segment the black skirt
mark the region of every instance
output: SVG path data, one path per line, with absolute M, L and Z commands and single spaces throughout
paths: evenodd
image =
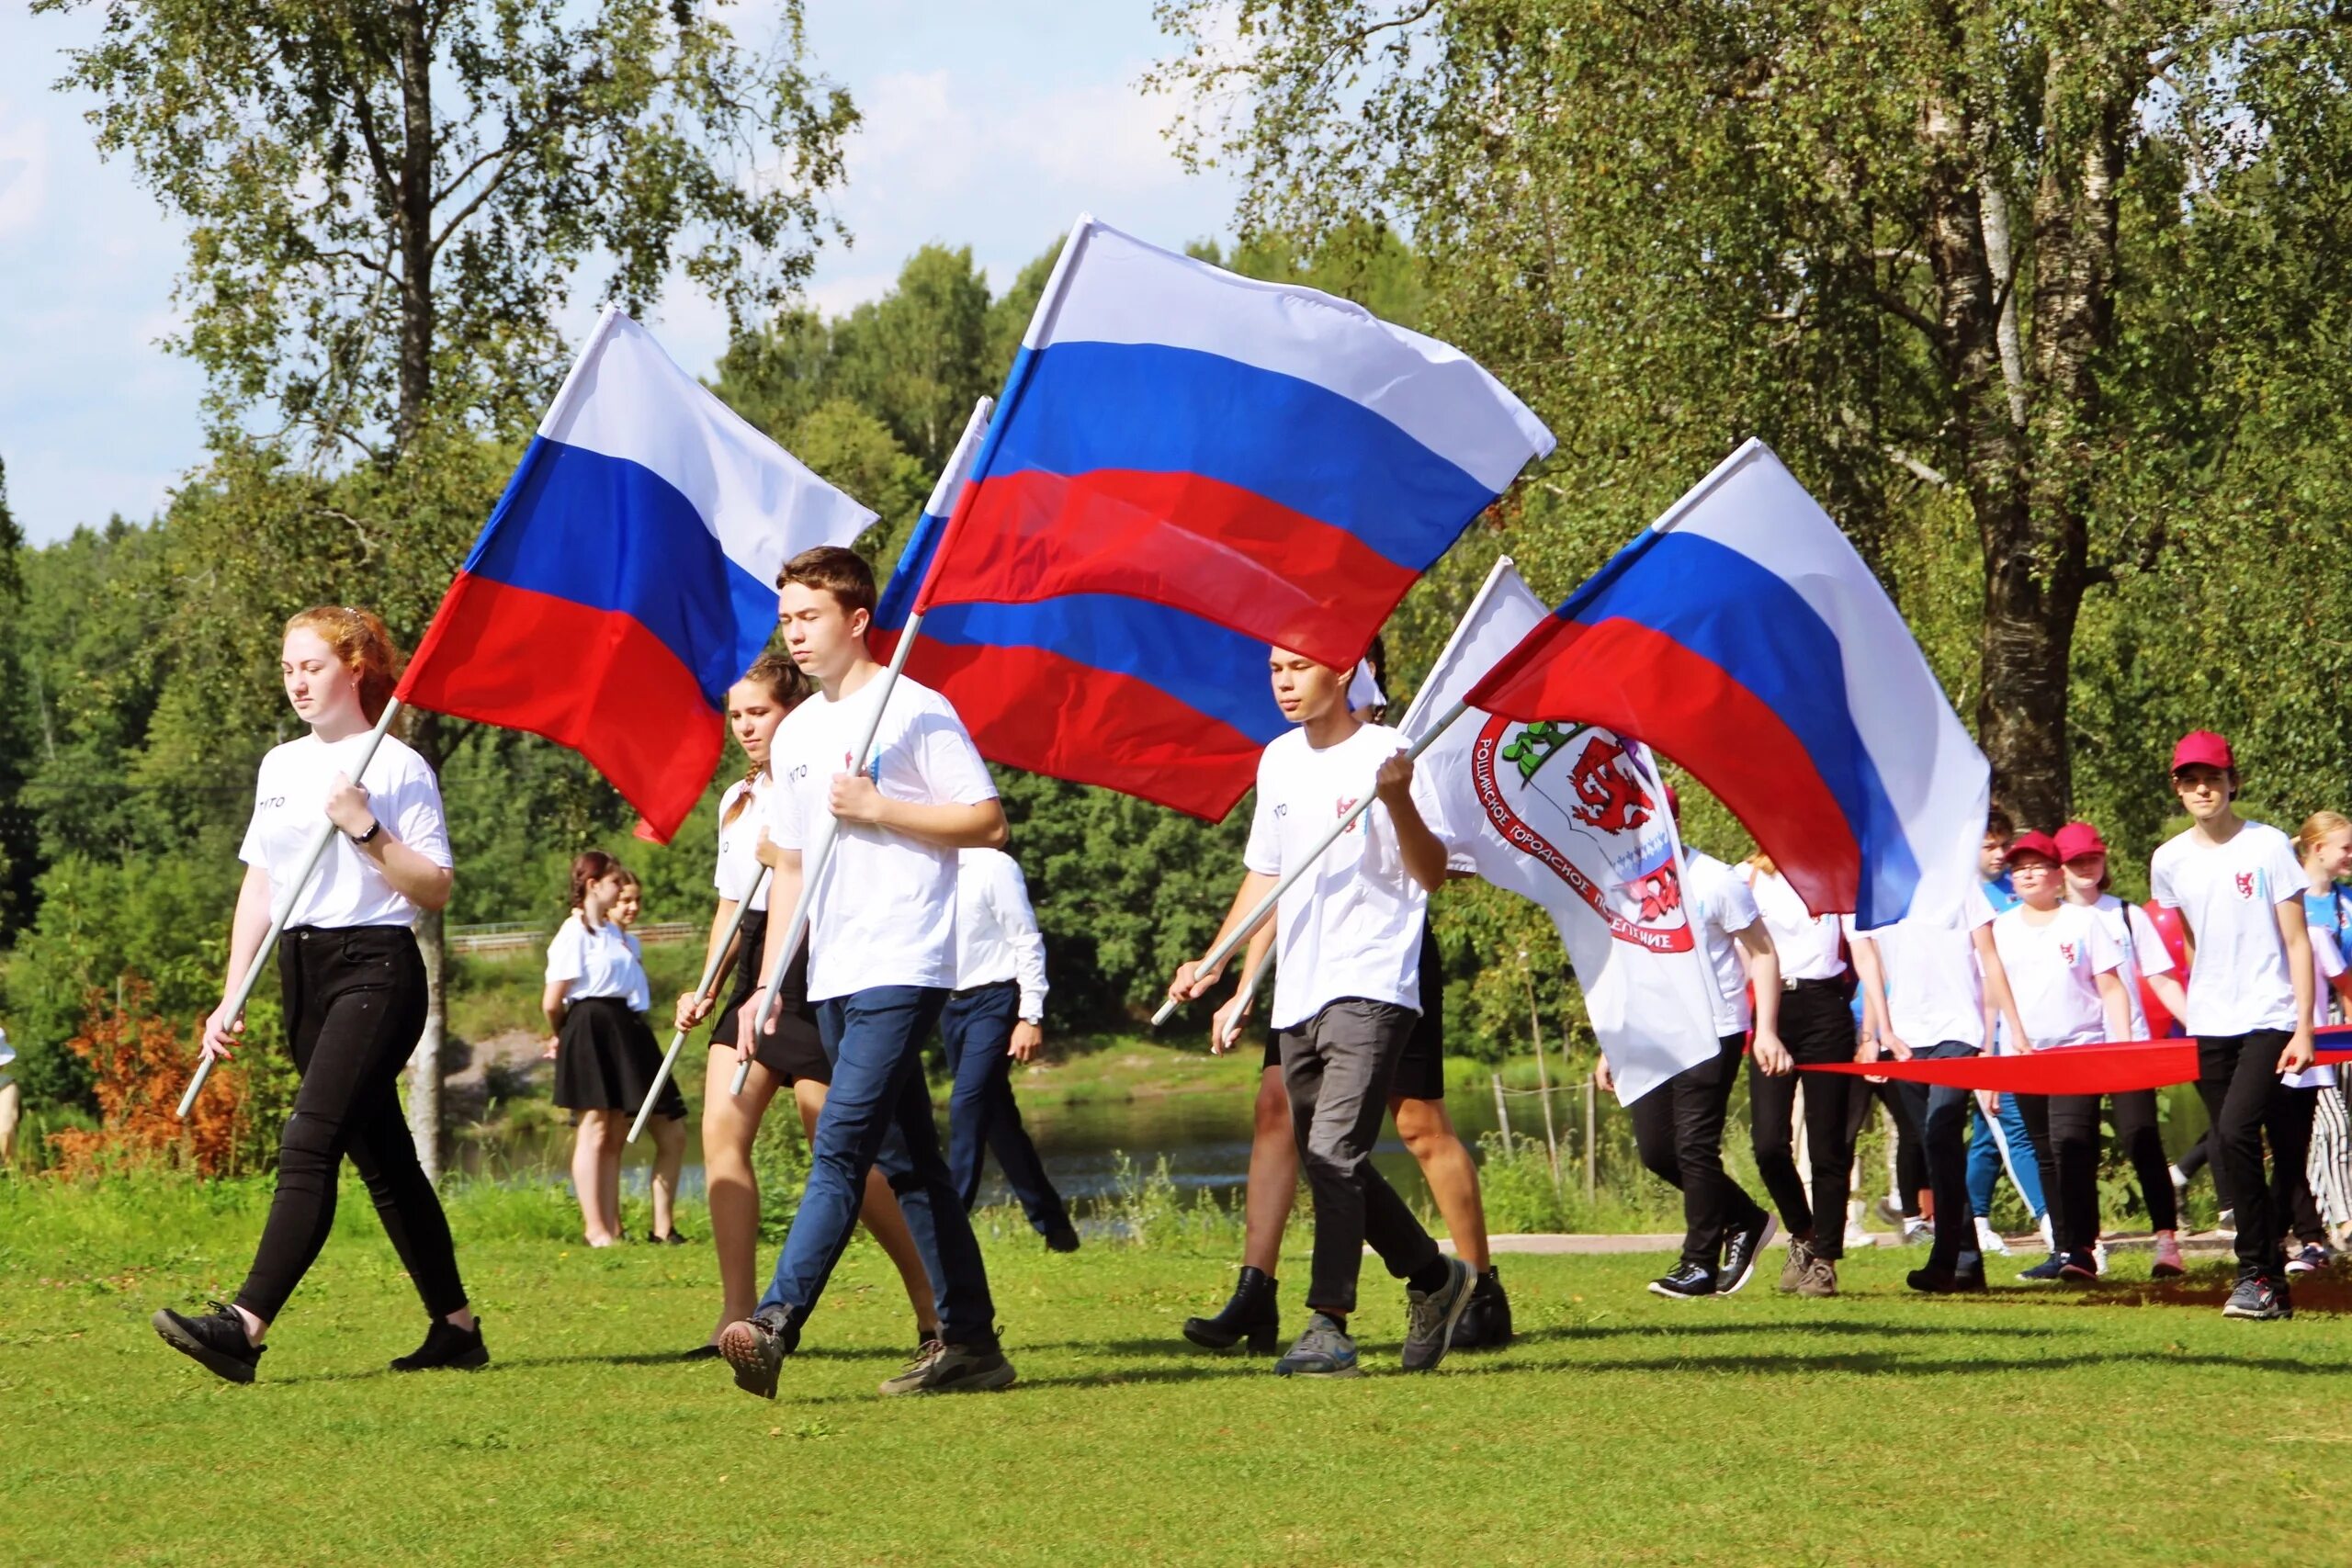
M 618 998 L 592 998 L 570 1003 L 560 1036 L 555 1078 L 555 1104 L 567 1110 L 626 1111 L 633 1116 L 641 1106 L 662 1063 L 662 1053 L 645 1021 Z M 674 1077 L 665 1082 L 654 1111 L 657 1115 L 684 1119 L 688 1111 Z
M 755 1042 L 754 1059 L 786 1084 L 801 1079 L 830 1085 L 832 1071 L 819 1037 L 813 1007 L 807 1000 L 808 945 L 805 940 L 785 974 L 775 1031 Z M 763 949 L 767 913 L 754 910 L 746 915 L 739 937 L 732 980 L 710 1036 L 711 1046 L 731 1048 L 738 1039 L 740 1009 L 748 1001 L 760 982 L 758 956 Z

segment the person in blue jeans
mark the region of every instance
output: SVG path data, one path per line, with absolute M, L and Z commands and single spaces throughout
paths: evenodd
M 1044 943 L 1018 863 L 999 849 L 967 848 L 959 852 L 956 901 L 958 961 L 956 989 L 941 1012 L 940 1032 L 950 1078 L 948 1165 L 967 1213 L 977 1202 L 985 1156 L 991 1151 L 1032 1225 L 1054 1252 L 1073 1252 L 1080 1245 L 1066 1204 L 1051 1181 L 1021 1118 L 1010 1080 L 1012 1063 L 1032 1061 L 1043 1045 L 1043 1009 L 1047 987 Z
M 885 1171 L 934 1284 L 941 1328 L 903 1371 L 880 1385 L 885 1395 L 1002 1388 L 1015 1380 L 997 1337 L 985 1265 L 940 1145 L 925 1082 L 922 1051 L 956 982 L 956 885 L 959 850 L 1003 845 L 1008 830 L 993 783 L 954 708 L 937 694 L 904 677 L 890 682 L 865 645 L 876 596 L 870 567 L 849 549 L 823 546 L 793 558 L 778 579 L 786 649 L 820 689 L 780 724 L 770 744 L 769 837 L 776 854 L 771 908 L 793 908 L 801 901 L 804 850 L 834 839 L 808 899 L 809 956 L 807 992 L 834 1075 L 812 1136 L 810 1176 L 765 1294 L 752 1317 L 722 1329 L 718 1347 L 744 1391 L 774 1399 L 782 1360 L 794 1348 L 857 1223 L 868 1171 Z M 765 984 L 743 1004 L 736 1050 L 747 1061 L 755 1052 Z M 761 974 L 775 976 L 786 959 L 790 919 L 768 923 Z
M 1996 1014 L 2021 1039 L 2026 1039 L 1990 930 L 1994 911 L 1980 893 L 1968 896 L 1961 910 L 1923 914 L 1863 932 L 1847 920 L 1847 936 L 1865 1002 L 1863 1047 L 1883 1049 L 1899 1061 L 1971 1056 L 1981 1054 L 1990 1039 Z M 1986 1287 L 1982 1250 L 1967 1196 L 1964 1140 L 1973 1092 L 1962 1089 L 1905 1082 L 1902 1087 L 1920 1125 L 1936 1218 L 1928 1263 L 1907 1276 L 1912 1289 L 1933 1293 L 1982 1291 Z

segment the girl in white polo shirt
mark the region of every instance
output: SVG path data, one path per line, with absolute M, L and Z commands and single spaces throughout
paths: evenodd
M 604 1247 L 623 1239 L 619 1203 L 619 1168 L 628 1130 L 660 1068 L 661 1051 L 632 1001 L 643 984 L 641 965 L 632 941 L 610 914 L 624 894 L 626 874 L 611 855 L 590 850 L 576 857 L 571 871 L 571 911 L 549 944 L 542 1005 L 555 1034 L 555 1104 L 576 1113 L 578 1125 L 571 1171 L 588 1247 Z M 664 1195 L 674 1195 L 682 1158 L 684 1102 L 673 1080 L 665 1080 L 656 1107 L 655 1240 L 676 1235 Z
M 2312 1019 L 2317 1001 L 2310 942 L 2302 905 L 2305 877 L 2289 840 L 2275 828 L 2239 818 L 2233 807 L 2240 780 L 2228 742 L 2216 733 L 2197 730 L 2180 740 L 2172 761 L 2172 785 L 2193 825 L 2156 850 L 2150 871 L 2154 901 L 2178 910 L 2194 948 L 2184 1022 L 2199 1042 L 2199 1089 L 2212 1123 L 2211 1146 L 2221 1186 L 2234 1208 L 2238 1280 L 2222 1311 L 2233 1318 L 2282 1319 L 2292 1315 L 2280 1244 L 2288 1183 L 2265 1175 L 2263 1145 L 2267 1132 L 2274 1161 L 2305 1156 L 2279 1077 L 2312 1066 Z
M 2122 953 L 2123 964 L 2118 975 L 2129 1004 L 2129 1040 L 2146 1041 L 2153 1035 L 2140 996 L 2143 983 L 2176 1018 L 2185 1011 L 2186 999 L 2169 952 L 2146 911 L 2112 895 L 2108 847 L 2094 826 L 2079 821 L 2064 825 L 2054 837 L 2065 874 L 2067 899 L 2095 914 Z M 2155 1090 L 2144 1089 L 2110 1096 L 2111 1115 L 2117 1137 L 2134 1170 L 2156 1241 L 2151 1277 L 2170 1279 L 2186 1273 L 2177 1235 L 2178 1201 L 2164 1147 Z
M 1992 931 L 2025 1033 L 2020 1049 L 2039 1051 L 2130 1039 L 2130 1012 L 2121 976 L 2122 950 L 2093 910 L 2064 900 L 2064 882 L 2059 846 L 2049 834 L 2032 831 L 2018 835 L 2007 849 L 2007 863 L 2019 903 L 1996 919 Z M 2048 1096 L 2047 1128 L 2053 1145 L 2057 1188 L 2051 1209 L 2063 1278 L 2095 1280 L 2098 1272 L 2093 1251 L 2098 1235 L 2098 1132 L 2101 1097 L 2097 1095 Z
M 288 702 L 311 732 L 268 751 L 260 767 L 254 815 L 239 855 L 246 867 L 230 933 L 227 988 L 233 989 L 259 951 L 277 899 L 294 897 L 277 949 L 286 1036 L 301 1081 L 282 1137 L 275 1195 L 253 1267 L 234 1300 L 197 1317 L 163 1308 L 151 1320 L 165 1341 L 229 1382 L 251 1382 L 266 1335 L 333 1230 L 339 1168 L 346 1154 L 361 1174 L 390 1240 L 421 1295 L 432 1323 L 421 1348 L 390 1363 L 394 1371 L 481 1367 L 489 1358 L 459 1276 L 446 1215 L 420 1164 L 396 1088 L 425 1024 L 428 982 L 412 930 L 420 909 L 443 909 L 452 892 L 452 863 L 437 783 L 421 756 L 387 734 L 356 784 L 347 774 L 392 693 L 401 659 L 379 618 L 361 609 L 322 606 L 296 615 L 285 627 L 279 671 Z M 204 1055 L 232 1058 L 244 1026 L 225 998 L 203 1026 Z M 313 877 L 297 890 L 297 874 L 322 816 L 338 829 Z

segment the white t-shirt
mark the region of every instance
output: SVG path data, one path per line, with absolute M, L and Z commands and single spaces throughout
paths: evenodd
M 625 996 L 626 1004 L 632 1011 L 642 1012 L 650 1011 L 650 979 L 643 966 L 641 944 L 632 932 L 624 931 L 623 936 L 630 953 L 631 966 L 628 987 Z
M 1377 800 L 1283 897 L 1277 913 L 1277 972 L 1270 1024 L 1277 1030 L 1297 1027 L 1336 999 L 1354 998 L 1419 1010 L 1419 957 L 1428 895 L 1406 872 L 1387 808 Z M 1281 736 L 1266 748 L 1258 768 L 1255 809 L 1243 859 L 1250 871 L 1278 877 L 1307 857 L 1340 818 L 1372 791 L 1378 768 L 1406 744 L 1396 729 L 1367 723 L 1339 744 L 1317 750 L 1299 728 Z
M 2211 846 L 2192 828 L 2160 846 L 2152 859 L 2151 886 L 2154 901 L 2179 910 L 2196 945 L 2187 991 L 2187 1029 L 2192 1035 L 2229 1037 L 2261 1030 L 2292 1031 L 2299 1014 L 2278 921 L 2277 905 L 2302 898 L 2305 878 L 2288 838 L 2275 828 L 2249 820 L 2225 843 Z
M 2140 993 L 2140 984 L 2143 976 L 2174 973 L 2176 966 L 2146 911 L 2136 905 L 2128 905 L 2112 894 L 2104 894 L 2089 908 L 2121 951 L 2124 963 L 2119 976 L 2126 992 L 2132 1039 L 2144 1040 L 2150 1038 L 2150 1028 Z
M 2331 1003 L 2335 994 L 2332 981 L 2344 973 L 2346 965 L 2333 925 L 2308 924 L 2314 970 L 2314 1029 L 2330 1026 Z M 2337 1081 L 2335 1066 L 2332 1065 L 2316 1065 L 2301 1072 L 2282 1075 L 2282 1083 L 2296 1088 L 2333 1088 Z
M 1736 873 L 1747 888 L 1773 942 L 1783 980 L 1828 980 L 1839 977 L 1846 970 L 1838 916 L 1813 916 L 1795 889 L 1779 874 L 1762 874 L 1753 865 L 1742 863 Z
M 1030 1022 L 1041 1022 L 1047 987 L 1043 940 L 1018 863 L 1003 851 L 967 847 L 958 852 L 956 989 L 964 990 L 1005 981 L 1018 982 L 1018 1018 Z
M 767 797 L 770 792 L 771 775 L 764 770 L 748 784 L 739 778 L 721 796 L 714 886 L 722 899 L 740 901 L 756 881 L 759 888 L 749 908 L 758 913 L 768 908 L 769 882 L 758 882 L 762 867 L 755 853 L 759 833 L 768 823 Z M 748 793 L 751 798 L 742 810 L 729 818 L 736 805 Z
M 605 998 L 630 999 L 634 985 L 643 982 L 642 970 L 632 938 L 608 918 L 591 931 L 578 909 L 574 909 L 556 931 L 548 953 L 545 974 L 547 983 L 571 982 L 565 997 L 568 1001 Z
M 815 889 L 809 933 L 809 1001 L 820 1001 L 883 987 L 953 987 L 956 983 L 956 900 L 958 852 L 876 827 L 842 822 L 830 860 Z M 977 805 L 998 795 L 987 769 L 953 707 L 938 694 L 902 675 L 894 684 L 866 767 L 885 797 L 922 804 Z M 797 705 L 775 733 L 770 753 L 776 780 L 768 795 L 771 838 L 780 848 L 808 848 L 820 823 L 829 818 L 831 780 L 854 765 L 856 747 L 885 683 L 877 673 L 854 694 L 837 702 L 820 693 Z
M 1711 1001 L 1715 1032 L 1719 1038 L 1746 1032 L 1752 1020 L 1752 1005 L 1747 991 L 1747 973 L 1736 934 L 1754 925 L 1762 918 L 1750 889 L 1724 862 L 1686 847 L 1684 890 L 1686 914 L 1701 940 L 1713 978 Z
M 273 901 L 284 898 L 297 878 L 311 837 L 326 821 L 324 806 L 335 773 L 348 772 L 368 741 L 364 733 L 330 744 L 311 734 L 270 750 L 258 771 L 254 811 L 239 852 L 242 863 L 261 868 L 269 878 Z M 336 831 L 285 925 L 339 929 L 373 926 L 413 928 L 419 910 L 387 883 L 379 866 L 343 833 Z M 448 869 L 453 863 L 437 781 L 419 754 L 389 734 L 379 743 L 361 782 L 370 796 L 371 809 L 387 832 L 436 865 Z
M 1843 917 L 1847 936 L 1872 940 L 1879 953 L 1888 989 L 1889 1023 L 1895 1035 L 1916 1050 L 1951 1041 L 1982 1050 L 1985 1044 L 1983 976 L 1973 941 L 1975 931 L 1993 922 L 1995 913 L 1980 887 L 1967 891 L 1962 911 L 1954 918 L 1917 917 L 1866 931 L 1857 931 L 1850 916 Z
M 2037 926 L 2029 919 L 2029 908 L 2021 903 L 1997 915 L 1991 928 L 2021 1021 L 2035 1048 L 2103 1043 L 2109 1036 L 2097 977 L 2122 969 L 2124 953 L 2095 913 L 2082 905 L 2060 904 L 2047 923 Z

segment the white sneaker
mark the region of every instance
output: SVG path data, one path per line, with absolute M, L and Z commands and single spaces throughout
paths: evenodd
M 1876 1246 L 1877 1237 L 1858 1223 L 1849 1223 L 1844 1234 L 1844 1245 L 1849 1249 Z
M 2189 1177 L 2177 1165 L 2170 1165 L 2167 1169 L 2177 1198 L 2184 1193 L 2189 1182 Z
M 1986 1255 L 2008 1256 L 2010 1250 L 2002 1235 L 1986 1217 L 1978 1216 L 1974 1222 L 1981 1252 Z
M 1910 1245 L 1931 1241 L 1930 1226 L 1928 1221 L 1918 1217 L 1909 1217 L 1903 1220 L 1902 1240 L 1905 1245 Z

